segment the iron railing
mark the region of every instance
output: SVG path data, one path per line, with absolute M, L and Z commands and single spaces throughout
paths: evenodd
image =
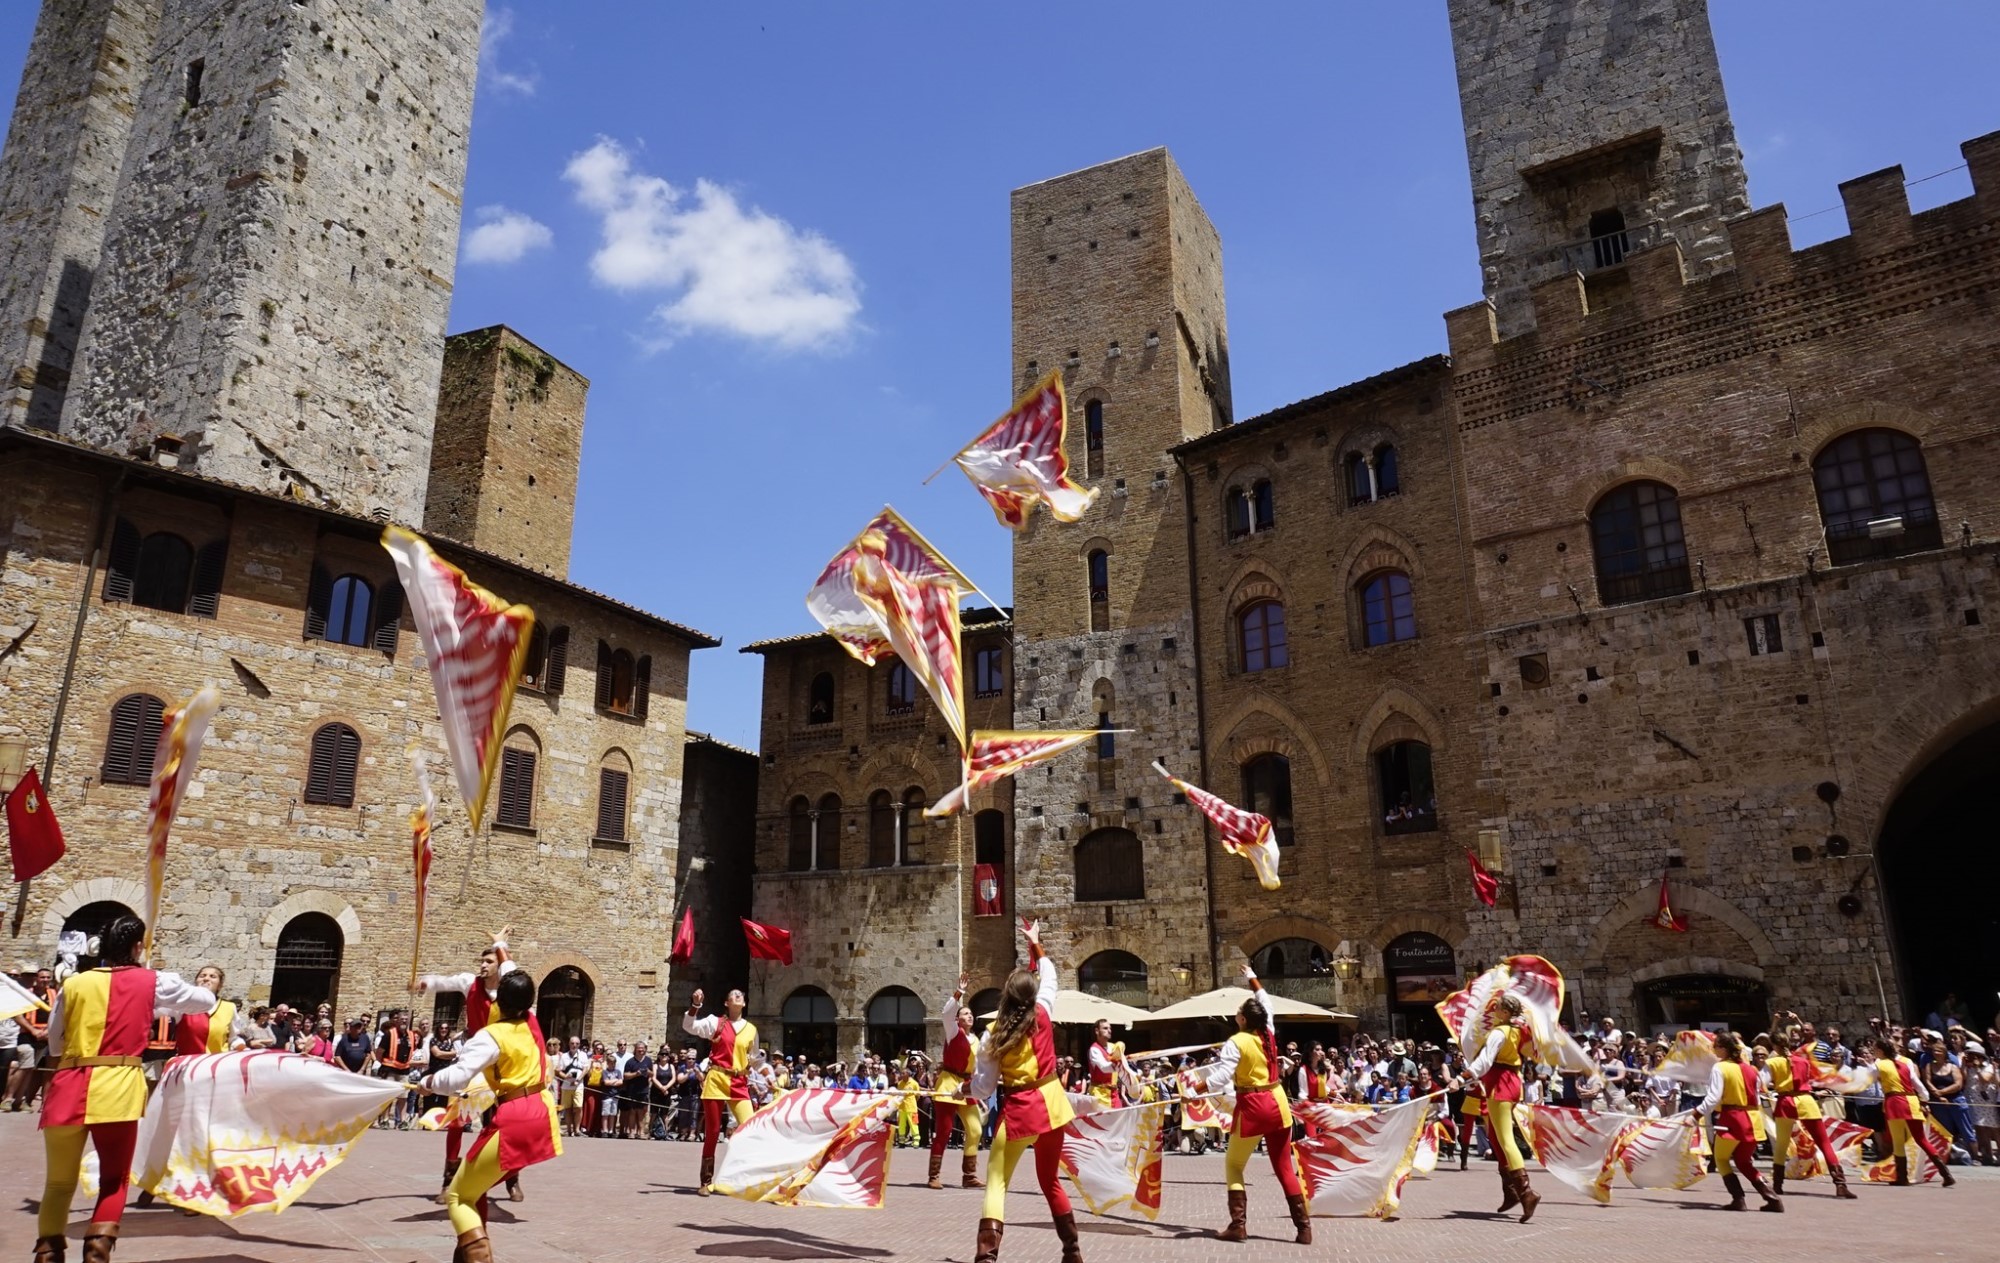
M 1588 273 L 1623 264 L 1629 254 L 1658 244 L 1666 238 L 1665 226 L 1657 221 L 1628 226 L 1615 232 L 1564 243 L 1555 247 L 1554 255 L 1566 271 Z

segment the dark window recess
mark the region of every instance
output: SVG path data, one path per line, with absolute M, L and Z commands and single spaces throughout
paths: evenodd
M 205 64 L 204 60 L 198 58 L 188 63 L 185 70 L 184 81 L 184 102 L 186 107 L 190 109 L 197 107 L 201 104 Z
M 1371 502 L 1374 498 L 1373 484 L 1367 462 L 1361 453 L 1352 453 L 1345 459 L 1346 479 L 1350 505 L 1356 505 Z
M 1378 499 L 1398 495 L 1400 491 L 1399 459 L 1397 450 L 1393 445 L 1385 444 L 1375 450 L 1375 488 Z
M 143 539 L 136 527 L 121 517 L 114 521 L 102 593 L 105 602 L 132 602 Z
M 600 769 L 600 783 L 595 840 L 621 843 L 627 840 L 627 809 L 629 789 L 629 773 L 623 770 L 606 767 Z
M 1816 492 L 1832 565 L 1839 565 L 1938 549 L 1944 544 L 1922 450 L 1914 438 L 1897 430 L 1871 429 L 1849 433 L 1823 449 L 1813 461 Z
M 1240 658 L 1244 672 L 1254 672 L 1287 666 L 1289 661 L 1284 608 L 1279 602 L 1267 600 L 1253 603 L 1238 615 Z
M 904 716 L 914 713 L 916 700 L 916 682 L 914 674 L 904 663 L 897 661 L 891 667 L 887 675 L 886 713 L 892 716 Z
M 811 871 L 813 863 L 813 827 L 812 810 L 807 799 L 801 796 L 792 800 L 788 815 L 787 870 L 797 872 Z
M 373 612 L 374 622 L 370 642 L 372 648 L 393 655 L 397 650 L 404 596 L 399 583 L 392 581 L 383 586 L 377 595 Z
M 895 866 L 896 862 L 896 834 L 898 819 L 897 805 L 888 791 L 880 790 L 870 796 L 868 824 L 868 866 L 876 868 Z
M 926 805 L 925 796 L 921 789 L 913 787 L 905 791 L 900 808 L 900 823 L 902 834 L 902 850 L 901 863 L 905 865 L 916 865 L 923 863 L 921 850 L 925 835 L 926 823 L 923 813 Z
M 1102 476 L 1104 461 L 1104 407 L 1102 401 L 1092 400 L 1085 404 L 1085 476 L 1093 478 Z
M 1107 631 L 1109 624 L 1108 585 L 1108 554 L 1103 550 L 1094 550 L 1088 554 L 1087 562 L 1090 620 L 1091 631 Z
M 355 730 L 344 724 L 326 724 L 314 732 L 311 742 L 304 800 L 310 804 L 350 807 L 354 804 L 360 740 Z
M 544 686 L 545 692 L 557 696 L 563 692 L 566 679 L 567 660 L 570 640 L 570 628 L 559 624 L 550 633 L 548 644 L 548 656 Z
M 835 678 L 831 672 L 820 672 L 814 676 L 809 685 L 808 692 L 806 721 L 808 725 L 825 725 L 833 722 L 835 717 Z
M 1100 759 L 1111 759 L 1116 757 L 1116 735 L 1113 729 L 1113 720 L 1108 712 L 1099 712 L 1097 725 L 1098 733 L 1096 740 L 1096 756 Z
M 838 870 L 841 866 L 841 850 L 843 827 L 842 802 L 838 795 L 829 793 L 818 801 L 813 868 L 822 871 Z
M 598 644 L 595 704 L 602 709 L 643 719 L 645 715 L 645 703 L 638 701 L 638 684 L 642 667 L 650 690 L 650 657 L 646 656 L 636 662 L 628 649 L 613 650 L 607 642 L 600 640 Z
M 1145 898 L 1142 843 L 1135 833 L 1120 827 L 1095 830 L 1080 841 L 1074 850 L 1075 896 L 1076 901 L 1141 900 Z
M 1760 656 L 1781 653 L 1783 649 L 1780 616 L 1775 613 L 1744 618 L 1744 624 L 1751 656 Z
M 167 532 L 157 532 L 146 537 L 142 543 L 131 603 L 139 606 L 174 613 L 186 613 L 192 581 L 194 555 L 192 547 L 181 537 Z
M 1621 210 L 1612 208 L 1593 213 L 1587 227 L 1587 236 L 1590 242 L 1592 263 L 1595 268 L 1603 268 L 1622 264 L 1629 249 L 1625 218 Z
M 1279 846 L 1291 846 L 1294 840 L 1291 779 L 1288 759 L 1282 755 L 1267 753 L 1255 757 L 1242 766 L 1243 803 L 1246 809 L 1266 817 L 1272 822 L 1274 835 Z
M 1364 619 L 1364 644 L 1371 647 L 1416 639 L 1417 631 L 1414 616 L 1414 600 L 1412 586 L 1407 575 L 1397 570 L 1375 575 L 1363 581 L 1360 588 Z
M 495 819 L 497 824 L 517 828 L 530 828 L 533 824 L 534 787 L 538 755 L 531 750 L 505 746 L 502 751 L 498 779 L 498 794 Z
M 1421 742 L 1405 741 L 1392 744 L 1376 754 L 1385 833 L 1393 835 L 1436 831 L 1437 811 L 1430 747 Z
M 163 722 L 164 704 L 158 697 L 136 693 L 120 699 L 112 709 L 104 759 L 100 772 L 100 782 L 107 784 L 149 785 Z
M 633 675 L 633 687 L 630 711 L 633 717 L 642 721 L 648 719 L 652 667 L 650 655 L 640 655 L 635 663 Z
M 1657 482 L 1635 482 L 1619 487 L 1600 500 L 1590 515 L 1600 602 L 1607 606 L 1687 593 L 1692 586 L 1675 490 Z
M 1004 666 L 1004 650 L 997 647 L 979 648 L 975 653 L 975 696 L 981 698 L 1001 696 L 1005 689 Z
M 1233 540 L 1272 529 L 1275 523 L 1274 494 L 1269 480 L 1259 480 L 1249 488 L 1231 487 L 1227 494 L 1227 511 L 1228 537 Z
M 523 659 L 519 682 L 520 687 L 536 691 L 541 691 L 546 673 L 546 666 L 548 654 L 548 631 L 542 624 L 536 623 L 533 628 L 527 649 Z
M 193 589 L 186 612 L 197 617 L 213 619 L 218 615 L 220 598 L 226 571 L 228 544 L 227 539 L 218 539 L 203 545 L 196 551 L 193 580 Z

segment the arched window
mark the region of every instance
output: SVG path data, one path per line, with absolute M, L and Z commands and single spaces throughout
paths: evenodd
M 1288 938 L 1275 941 L 1251 955 L 1252 967 L 1262 980 L 1330 977 L 1332 973 L 1329 954 L 1323 946 L 1311 940 L 1300 938 Z
M 1284 607 L 1276 600 L 1260 600 L 1244 608 L 1237 616 L 1240 656 L 1243 672 L 1254 672 L 1287 666 L 1289 661 Z
M 841 849 L 843 825 L 841 799 L 837 794 L 828 793 L 819 800 L 813 816 L 813 868 L 818 871 L 838 870 L 841 866 Z
M 316 562 L 310 570 L 304 633 L 306 639 L 370 648 L 392 654 L 397 650 L 403 599 L 402 589 L 392 578 L 378 587 L 354 572 L 334 576 Z
M 814 836 L 815 822 L 813 809 L 805 796 L 797 796 L 791 802 L 788 815 L 788 832 L 787 869 L 797 872 L 811 871 L 814 866 Z
M 999 697 L 1005 690 L 1005 649 L 997 646 L 978 648 L 975 652 L 975 698 Z
M 1816 494 L 1832 564 L 1837 565 L 1941 548 L 1942 536 L 1923 454 L 1918 442 L 1906 433 L 1884 429 L 1870 429 L 1848 433 L 1822 449 L 1813 462 Z
M 112 921 L 122 916 L 138 916 L 128 905 L 113 901 L 96 901 L 84 905 L 68 915 L 62 923 L 60 932 L 64 934 L 73 932 L 83 934 L 88 944 L 92 940 L 100 940 Z M 78 955 L 78 970 L 90 970 L 102 964 L 101 958 L 88 948 Z M 101 947 L 101 943 L 90 944 L 90 948 Z
M 1085 836 L 1077 845 L 1074 852 L 1075 898 L 1078 902 L 1093 901 L 1140 900 L 1145 898 L 1142 844 L 1137 835 L 1130 830 L 1115 827 L 1097 830 Z
M 866 1009 L 867 1030 L 866 1043 L 871 1052 L 886 1059 L 898 1057 L 910 1050 L 924 1050 L 927 1044 L 925 1031 L 926 1009 L 921 999 L 908 989 L 900 986 L 890 986 L 877 993 L 869 1002 Z
M 521 686 L 553 695 L 562 693 L 566 670 L 569 630 L 565 625 L 548 628 L 538 622 L 533 630 L 527 655 L 522 667 Z
M 1400 488 L 1399 460 L 1397 450 L 1393 444 L 1383 444 L 1376 449 L 1374 455 L 1375 485 L 1377 499 L 1399 494 Z
M 899 810 L 899 826 L 900 864 L 914 865 L 923 863 L 922 846 L 925 836 L 925 823 L 924 810 L 927 804 L 926 796 L 922 788 L 912 787 L 905 790 Z
M 832 723 L 835 718 L 835 678 L 832 673 L 823 671 L 813 677 L 808 689 L 807 725 L 823 725 Z
M 544 625 L 538 622 L 533 626 L 527 651 L 522 660 L 519 687 L 535 691 L 541 690 L 548 652 L 548 632 Z
M 332 580 L 327 606 L 325 639 L 331 642 L 360 647 L 370 646 L 372 639 L 371 613 L 374 596 L 373 587 L 364 579 L 354 574 L 344 574 Z
M 893 717 L 913 714 L 915 709 L 917 686 L 914 674 L 901 660 L 892 663 L 887 675 L 886 712 Z
M 1291 777 L 1288 757 L 1273 753 L 1264 753 L 1253 758 L 1242 766 L 1243 804 L 1246 809 L 1271 819 L 1276 840 L 1280 846 L 1292 845 L 1294 838 Z
M 1107 630 L 1109 626 L 1108 588 L 1109 584 L 1108 553 L 1104 550 L 1099 549 L 1090 551 L 1087 558 L 1088 587 L 1091 631 Z
M 1692 589 L 1676 492 L 1659 482 L 1644 481 L 1624 484 L 1601 498 L 1590 514 L 1600 602 L 1613 605 L 1685 593 Z
M 269 999 L 272 1005 L 284 1004 L 311 1014 L 320 1003 L 336 1004 L 344 946 L 344 933 L 334 918 L 318 912 L 306 912 L 292 918 L 281 930 L 277 945 Z
M 836 1009 L 829 995 L 819 987 L 807 986 L 793 990 L 784 1001 L 780 1013 L 784 1053 L 805 1056 L 810 1062 L 823 1065 L 834 1058 L 837 1036 Z
M 1085 404 L 1085 476 L 1093 478 L 1102 476 L 1104 460 L 1104 404 L 1098 400 L 1091 400 Z
M 545 977 L 537 987 L 535 1009 L 539 1024 L 546 1037 L 554 1038 L 565 1048 L 570 1037 L 589 1040 L 594 985 L 589 976 L 576 966 L 560 966 Z
M 1097 953 L 1085 959 L 1078 969 L 1078 990 L 1099 998 L 1143 1008 L 1148 1004 L 1148 965 L 1138 957 L 1126 951 L 1110 950 Z
M 1398 741 L 1377 752 L 1375 756 L 1379 781 L 1385 833 L 1393 835 L 1435 831 L 1437 827 L 1437 809 L 1430 748 L 1421 741 Z
M 344 723 L 331 723 L 319 727 L 312 736 L 304 797 L 306 803 L 346 807 L 354 806 L 360 739 L 355 730 Z
M 1345 461 L 1345 479 L 1350 505 L 1357 505 L 1370 502 L 1375 498 L 1374 485 L 1368 461 L 1360 452 L 1348 454 Z
M 1248 487 L 1231 487 L 1227 494 L 1228 537 L 1233 540 L 1272 529 L 1275 524 L 1274 492 L 1269 479 L 1259 479 Z
M 194 570 L 194 549 L 184 538 L 168 532 L 158 532 L 145 537 L 141 544 L 131 603 L 144 607 L 174 613 L 183 613 L 187 610 Z
M 1620 209 L 1610 208 L 1593 212 L 1588 223 L 1587 233 L 1591 246 L 1593 266 L 1598 269 L 1622 263 L 1629 249 L 1625 217 Z
M 898 821 L 897 805 L 888 791 L 879 789 L 869 799 L 869 833 L 868 866 L 873 867 L 889 867 L 897 864 L 897 843 Z
M 1371 647 L 1414 639 L 1417 633 L 1414 615 L 1413 591 L 1408 576 L 1400 571 L 1384 571 L 1365 579 L 1360 586 L 1363 615 L 1364 644 Z
M 121 517 L 114 521 L 103 586 L 103 598 L 108 602 L 124 602 L 173 613 L 184 613 L 212 619 L 217 616 L 227 557 L 227 537 L 215 539 L 195 550 L 183 537 L 166 531 L 143 537 L 135 524 Z
M 106 784 L 150 785 L 158 741 L 162 733 L 164 706 L 160 698 L 136 693 L 120 699 L 112 708 L 104 758 L 100 771 L 100 781 Z

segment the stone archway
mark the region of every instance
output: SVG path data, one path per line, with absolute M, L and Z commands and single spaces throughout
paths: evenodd
M 1765 973 L 1778 964 L 1778 950 L 1758 924 L 1741 909 L 1700 886 L 1685 881 L 1674 883 L 1673 903 L 1689 924 L 1685 934 L 1664 930 L 1654 924 L 1659 888 L 1649 881 L 1600 920 L 1585 951 L 1583 968 L 1572 980 L 1570 997 L 1577 1021 L 1608 1015 L 1620 1028 L 1642 1032 L 1722 1024 L 1745 1030 L 1763 1029 L 1769 1012 Z
M 88 905 L 99 903 L 120 903 L 142 917 L 146 902 L 146 889 L 140 882 L 114 877 L 98 877 L 72 883 L 50 903 L 43 917 L 41 938 L 47 959 L 53 960 L 64 923 L 73 914 Z

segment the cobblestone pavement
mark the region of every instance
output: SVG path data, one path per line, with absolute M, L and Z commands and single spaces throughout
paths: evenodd
M 1207 1236 L 1224 1215 L 1220 1157 L 1168 1157 L 1160 1222 L 1079 1216 L 1089 1263 L 1336 1258 L 1378 1261 L 1467 1259 L 1535 1263 L 1728 1256 L 1770 1263 L 1811 1259 L 2000 1261 L 2000 1171 L 1964 1170 L 1958 1189 L 1860 1187 L 1860 1202 L 1836 1204 L 1823 1180 L 1792 1186 L 1784 1215 L 1722 1213 L 1722 1190 L 1713 1178 L 1685 1194 L 1617 1189 L 1612 1206 L 1599 1207 L 1540 1173 L 1535 1182 L 1545 1201 L 1530 1226 L 1492 1215 L 1500 1191 L 1490 1162 L 1409 1181 L 1398 1222 L 1317 1219 L 1315 1246 L 1297 1247 L 1268 1169 L 1251 1168 L 1250 1246 L 1225 1246 Z M 887 1207 L 875 1212 L 789 1210 L 692 1195 L 699 1147 L 685 1143 L 573 1140 L 565 1157 L 526 1172 L 527 1201 L 495 1204 L 493 1232 L 496 1257 L 504 1263 L 626 1263 L 672 1259 L 915 1261 L 969 1263 L 980 1194 L 923 1189 L 926 1154 L 895 1152 Z M 212 1263 L 443 1263 L 454 1243 L 441 1207 L 432 1204 L 444 1141 L 438 1134 L 375 1132 L 288 1212 L 223 1222 L 159 1208 L 129 1211 L 117 1263 L 199 1259 Z M 0 1263 L 27 1258 L 42 1175 L 39 1141 L 29 1115 L 0 1115 Z M 1017 1174 L 1003 1263 L 1055 1263 L 1059 1250 L 1028 1171 Z M 71 1260 L 78 1259 L 84 1212 L 71 1214 Z

